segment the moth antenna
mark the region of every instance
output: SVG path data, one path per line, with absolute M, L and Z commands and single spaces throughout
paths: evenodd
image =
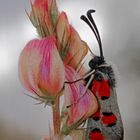
M 98 38 L 99 47 L 100 51 L 100 57 L 104 58 L 102 57 L 104 57 L 103 54 L 102 45 L 100 35 L 97 27 L 93 18 L 91 14 L 96 12 L 96 11 L 92 9 L 87 11 L 87 16 L 92 24 L 97 34 Z
M 82 21 L 83 20 L 86 24 L 87 23 L 89 27 L 90 27 L 94 34 L 96 38 L 99 45 L 100 47 L 100 41 L 98 37 L 98 33 L 97 35 L 96 31 L 92 26 L 90 22 L 86 16 L 84 15 L 83 15 L 80 17 Z M 89 51 L 93 54 L 91 55 L 94 55 L 91 50 Z

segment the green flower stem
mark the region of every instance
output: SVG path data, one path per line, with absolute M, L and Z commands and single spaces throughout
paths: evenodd
M 55 103 L 52 107 L 53 114 L 53 118 L 54 132 L 54 136 L 56 140 L 60 140 L 60 97 L 57 97 Z

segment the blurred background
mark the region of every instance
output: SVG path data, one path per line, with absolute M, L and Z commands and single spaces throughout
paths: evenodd
M 140 68 L 140 0 L 105 0 L 107 1 L 99 0 L 88 0 L 84 1 L 78 0 L 58 0 L 59 8 L 67 13 L 70 22 L 78 31 L 82 39 L 87 42 L 94 52 L 98 53 L 98 46 L 94 37 L 88 26 L 82 21 L 80 19 L 81 14 L 85 14 L 87 10 L 91 8 L 96 10 L 94 17 L 95 20 L 100 32 L 103 44 L 104 54 L 109 62 L 113 63 L 117 69 L 118 84 L 117 89 L 118 101 L 125 129 L 125 140 L 136 140 L 140 139 Z M 40 140 L 42 136 L 46 135 L 48 131 L 48 126 L 51 122 L 51 112 L 49 107 L 45 108 L 42 106 L 38 106 L 34 105 L 36 102 L 24 94 L 25 92 L 20 83 L 18 77 L 18 58 L 22 49 L 29 40 L 37 37 L 36 31 L 30 22 L 24 10 L 30 11 L 30 4 L 28 0 L 21 0 L 23 1 L 15 0 L 10 1 L 8 0 L 0 0 L 0 140 Z

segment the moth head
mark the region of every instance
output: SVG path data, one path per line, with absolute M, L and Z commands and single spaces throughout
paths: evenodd
M 99 56 L 96 56 L 89 61 L 89 66 L 91 69 L 95 69 L 99 66 L 105 63 L 104 58 L 103 58 Z

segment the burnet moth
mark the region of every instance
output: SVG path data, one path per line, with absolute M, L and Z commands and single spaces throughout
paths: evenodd
M 94 70 L 94 73 L 87 77 L 85 80 L 87 83 L 92 80 L 88 87 L 95 95 L 98 101 L 99 105 L 98 111 L 94 114 L 88 119 L 86 140 L 123 140 L 123 126 L 119 109 L 117 101 L 116 90 L 115 91 L 116 82 L 113 69 L 110 65 L 107 64 L 104 58 L 102 47 L 102 45 L 100 37 L 99 32 L 95 23 L 94 19 L 93 19 L 91 14 L 95 12 L 95 10 L 89 10 L 87 13 L 87 17 L 83 15 L 82 14 L 81 19 L 87 23 L 93 32 L 96 38 L 99 45 L 100 52 L 100 56 L 94 56 L 89 62 L 90 72 Z M 90 76 L 93 75 L 95 76 Z M 92 79 L 90 78 L 93 77 Z
M 87 88 L 90 89 L 97 99 L 99 107 L 97 112 L 90 117 L 87 122 L 86 140 L 123 140 L 123 126 L 119 109 L 117 101 L 116 90 L 115 91 L 116 83 L 114 72 L 112 66 L 107 64 L 104 58 L 102 47 L 102 45 L 99 32 L 96 25 L 94 20 L 91 14 L 95 12 L 95 10 L 88 10 L 87 13 L 87 17 L 84 15 L 80 16 L 82 20 L 87 23 L 93 32 L 97 40 L 99 46 L 100 52 L 100 56 L 98 56 L 94 55 L 90 49 L 89 47 L 89 49 L 93 57 L 89 62 L 90 71 L 81 79 L 71 82 L 65 82 L 70 84 L 74 82 L 77 82 L 84 79 L 86 82 L 86 88 Z M 81 99 L 86 93 L 86 89 L 85 91 L 77 101 L 66 107 L 70 107 Z

